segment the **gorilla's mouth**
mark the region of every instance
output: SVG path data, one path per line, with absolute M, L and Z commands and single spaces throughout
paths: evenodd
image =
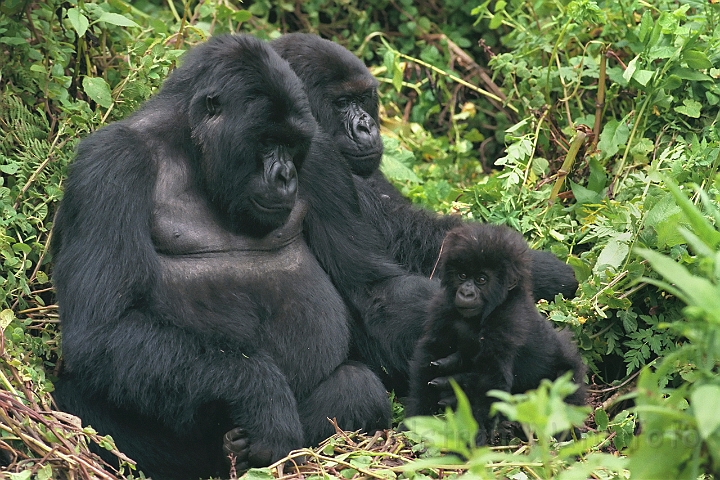
M 368 153 L 359 154 L 355 152 L 351 151 L 344 151 L 343 153 L 347 156 L 353 157 L 353 160 L 362 161 L 369 161 L 378 159 L 381 155 L 381 149 L 377 149 L 379 150 Z
M 292 208 L 292 207 L 289 201 L 288 204 L 273 205 L 271 206 L 264 205 L 254 199 L 251 199 L 251 202 L 255 208 L 257 210 L 262 213 L 274 215 L 281 213 L 289 212 Z

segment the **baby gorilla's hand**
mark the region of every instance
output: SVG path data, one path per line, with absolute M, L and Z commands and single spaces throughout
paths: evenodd
M 431 362 L 431 365 L 437 369 L 438 377 L 433 378 L 428 384 L 434 387 L 438 393 L 438 406 L 455 408 L 457 404 L 457 400 L 449 380 L 453 379 L 464 390 L 467 388 L 470 373 L 463 372 L 464 366 L 462 360 L 461 352 L 456 352 L 448 356 Z

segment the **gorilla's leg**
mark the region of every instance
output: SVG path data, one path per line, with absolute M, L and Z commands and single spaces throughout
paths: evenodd
M 553 301 L 556 294 L 561 293 L 567 299 L 574 298 L 579 285 L 572 268 L 561 261 L 550 252 L 534 250 L 530 250 L 531 259 L 530 263 L 532 282 L 532 291 L 534 300 L 544 299 L 548 301 Z
M 209 469 L 219 474 L 227 473 L 227 465 L 219 461 L 218 454 L 222 448 L 222 436 L 232 425 L 227 411 L 214 405 L 201 409 L 194 425 L 181 435 L 173 431 L 156 420 L 133 412 L 126 411 L 108 403 L 104 398 L 86 391 L 78 380 L 67 374 L 55 383 L 54 397 L 60 410 L 72 412 L 81 419 L 83 425 L 90 425 L 101 435 L 112 433 L 113 439 L 122 446 L 122 453 L 131 459 L 143 459 L 142 472 L 154 478 L 201 478 Z M 118 468 L 118 458 L 107 450 L 92 443 L 91 450 L 113 467 Z
M 300 402 L 299 411 L 305 434 L 305 443 L 313 446 L 336 432 L 328 419 L 336 418 L 339 428 L 350 431 L 361 429 L 370 432 L 391 427 L 391 407 L 387 393 L 380 379 L 366 366 L 357 362 L 348 362 L 341 365 L 306 398 Z

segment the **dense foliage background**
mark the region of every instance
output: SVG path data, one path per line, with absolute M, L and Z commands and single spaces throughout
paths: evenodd
M 577 298 L 538 305 L 557 325 L 573 329 L 591 372 L 592 409 L 576 410 L 559 402 L 569 386 L 563 379 L 520 397 L 500 396 L 498 408 L 538 438 L 506 448 L 475 448 L 472 443 L 474 425 L 465 404 L 442 419 L 417 420 L 403 441 L 388 435 L 398 448 L 379 450 L 341 434 L 312 454 L 320 476 L 419 477 L 463 474 L 482 477 L 543 478 L 695 478 L 720 474 L 720 233 L 718 229 L 720 142 L 720 5 L 717 1 L 571 0 L 374 0 L 246 1 L 3 0 L 0 4 L 0 466 L 13 479 L 106 476 L 85 444 L 94 440 L 112 449 L 112 442 L 76 425 L 71 417 L 51 412 L 52 379 L 60 364 L 58 318 L 51 285 L 52 261 L 47 247 L 67 165 L 79 140 L 103 125 L 126 116 L 155 91 L 186 49 L 216 33 L 247 32 L 268 39 L 289 31 L 315 32 L 356 52 L 380 80 L 385 155 L 383 171 L 417 205 L 486 222 L 507 224 L 521 231 L 534 248 L 550 250 L 573 266 L 581 283 Z M 549 439 L 555 433 L 586 421 L 586 433 L 579 440 L 559 443 Z M 252 476 L 278 475 L 276 468 L 251 472 Z M 403 466 L 421 450 L 426 459 Z

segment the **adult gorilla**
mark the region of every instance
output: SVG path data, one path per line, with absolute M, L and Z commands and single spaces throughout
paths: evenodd
M 377 82 L 362 62 L 344 47 L 314 35 L 294 33 L 282 36 L 271 43 L 274 49 L 288 61 L 305 85 L 312 111 L 320 126 L 330 134 L 352 168 L 363 211 L 370 222 L 381 231 L 396 261 L 412 272 L 430 275 L 439 253 L 441 245 L 447 231 L 462 224 L 459 216 L 442 216 L 416 208 L 393 187 L 379 170 L 383 149 L 378 126 L 378 113 Z M 531 251 L 531 266 L 534 298 L 552 300 L 558 292 L 569 298 L 573 297 L 578 286 L 572 269 L 548 252 Z
M 361 224 L 359 208 L 352 194 L 352 175 L 344 162 L 330 162 L 324 155 L 333 153 L 332 143 L 320 134 L 310 143 L 317 128 L 301 84 L 288 65 L 268 45 L 248 36 L 216 37 L 191 51 L 158 93 L 131 117 L 106 127 L 81 142 L 54 227 L 55 284 L 62 319 L 64 366 L 55 396 L 60 408 L 75 414 L 104 434 L 111 434 L 121 450 L 137 461 L 141 470 L 158 478 L 198 478 L 222 473 L 226 451 L 237 455 L 239 468 L 266 465 L 298 447 L 312 444 L 334 432 L 325 417 L 336 418 L 342 428 L 378 429 L 389 425 L 390 405 L 381 381 L 364 365 L 348 361 L 350 315 L 344 297 L 360 305 L 365 300 L 362 282 L 393 282 L 396 271 L 370 250 L 377 247 L 371 230 Z M 354 279 L 332 283 L 325 271 Z

